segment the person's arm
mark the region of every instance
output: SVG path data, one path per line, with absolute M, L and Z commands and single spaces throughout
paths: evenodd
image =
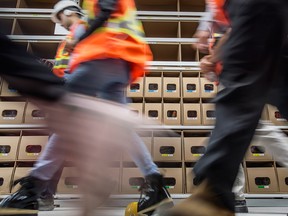
M 211 61 L 211 62 L 216 63 L 220 61 L 221 61 L 222 55 L 223 46 L 227 41 L 230 35 L 231 29 L 228 29 L 224 35 L 223 35 L 219 41 L 215 46 L 213 50 Z
M 86 31 L 79 39 L 79 41 L 80 41 L 86 38 L 96 30 L 97 28 L 102 27 L 105 22 L 109 19 L 111 15 L 115 10 L 116 9 L 118 0 L 99 0 L 98 2 L 99 12 L 95 18 L 90 24 L 89 28 Z
M 212 10 L 208 4 L 206 4 L 206 10 L 205 8 L 206 15 L 201 19 L 198 27 L 194 35 L 193 34 L 193 38 L 197 38 L 199 40 L 191 46 L 194 48 L 195 49 L 199 49 L 200 52 L 204 53 L 208 53 L 208 40 L 211 35 L 212 28 L 213 22 L 213 14 Z
M 202 17 L 200 21 L 198 26 L 197 31 L 207 31 L 211 32 L 212 27 L 213 23 L 213 14 L 212 9 L 209 4 L 206 4 L 205 11 L 205 16 Z
M 228 29 L 226 33 L 223 35 L 219 41 L 215 46 L 213 50 L 210 55 L 205 56 L 201 59 L 200 63 L 201 73 L 205 74 L 210 72 L 214 72 L 215 70 L 216 65 L 220 60 L 221 62 L 223 46 L 225 44 L 229 37 L 231 29 Z

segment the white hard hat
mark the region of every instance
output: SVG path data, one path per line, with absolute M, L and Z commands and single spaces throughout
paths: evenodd
M 53 9 L 54 9 L 51 15 L 51 18 L 53 22 L 57 23 L 61 22 L 60 21 L 57 16 L 59 12 L 60 12 L 66 9 L 67 8 L 71 7 L 75 7 L 75 8 L 79 9 L 79 12 L 74 11 L 76 12 L 74 13 L 77 13 L 82 16 L 84 15 L 81 8 L 75 1 L 71 0 L 62 0 L 60 1 L 56 4 L 55 5 Z

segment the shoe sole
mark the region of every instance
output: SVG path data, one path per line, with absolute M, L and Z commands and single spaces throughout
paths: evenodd
M 30 210 L 22 209 L 8 208 L 2 209 L 4 208 L 0 209 L 0 215 L 11 216 L 38 216 L 38 210 Z
M 150 207 L 143 210 L 137 213 L 139 214 L 136 215 L 140 216 L 144 216 L 148 214 L 147 213 L 151 212 L 162 206 L 166 205 L 170 207 L 169 203 L 170 204 L 172 204 L 171 206 L 173 205 L 173 201 L 172 198 L 168 198 L 164 200 L 163 200 L 159 203 L 155 204 L 157 205 L 150 206 Z

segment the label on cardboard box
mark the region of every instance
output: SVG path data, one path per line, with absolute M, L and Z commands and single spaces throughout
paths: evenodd
M 3 117 L 4 120 L 15 120 L 15 117 Z
M 161 156 L 166 157 L 173 157 L 175 155 L 173 154 L 161 154 Z
M 260 156 L 258 157 L 265 156 L 265 155 L 263 152 L 262 154 L 260 153 L 256 154 L 252 154 L 253 156 L 257 157 Z
M 77 189 L 78 187 L 78 185 L 67 185 L 67 188 Z
M 46 118 L 44 117 L 34 117 L 31 119 L 36 120 L 44 120 Z
M 173 93 L 177 91 L 175 90 L 168 90 L 167 88 L 166 92 L 171 93 Z
M 197 157 L 201 157 L 205 154 L 192 154 L 192 156 Z
M 38 156 L 40 154 L 38 153 L 27 153 L 27 156 Z
M 258 188 L 261 189 L 269 189 L 269 186 L 267 185 L 259 185 Z
M 6 153 L 1 153 L 0 155 L 3 156 L 8 156 L 8 154 Z
M 157 117 L 149 117 L 147 118 L 157 120 L 159 118 Z
M 176 187 L 174 186 L 165 186 L 166 189 L 174 189 Z

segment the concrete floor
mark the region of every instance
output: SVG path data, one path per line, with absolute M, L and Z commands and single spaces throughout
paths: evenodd
M 277 201 L 274 204 L 266 205 L 268 207 L 258 206 L 257 207 L 257 202 L 253 202 L 249 201 L 247 202 L 249 207 L 249 213 L 247 214 L 236 214 L 236 216 L 287 216 L 288 214 L 288 205 L 285 203 L 280 204 L 281 202 L 275 200 L 273 201 Z M 55 204 L 61 207 L 56 207 L 54 211 L 39 212 L 39 216 L 79 216 L 81 211 L 80 210 L 79 203 L 80 205 L 79 200 L 68 199 L 66 200 L 57 200 L 56 199 Z M 95 216 L 124 216 L 125 208 L 123 207 L 104 207 L 95 211 Z M 262 203 L 260 199 L 259 201 Z M 250 203 L 251 205 L 248 204 Z
M 287 216 L 287 213 L 285 213 L 279 209 L 274 209 L 268 208 L 270 209 L 261 208 L 261 209 L 253 207 L 254 208 L 250 208 L 251 213 L 245 214 L 236 214 L 236 216 Z M 53 211 L 49 212 L 41 212 L 40 211 L 39 216 L 79 216 L 81 211 L 77 208 L 64 208 L 59 207 L 61 208 L 57 208 Z M 120 208 L 112 207 L 114 208 L 108 207 L 110 208 L 103 208 L 99 210 L 95 211 L 95 216 L 124 216 L 124 208 Z

